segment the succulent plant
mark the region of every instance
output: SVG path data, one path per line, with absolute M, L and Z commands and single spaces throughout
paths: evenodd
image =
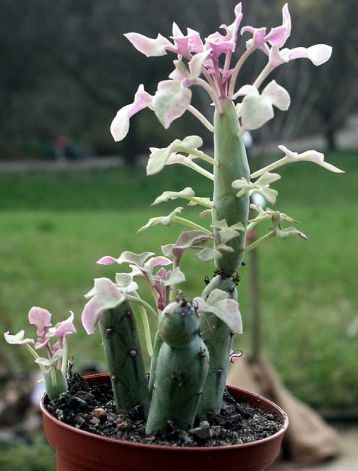
M 286 112 L 290 105 L 290 94 L 274 80 L 268 82 L 269 75 L 281 65 L 300 58 L 307 58 L 316 66 L 325 63 L 331 57 L 331 47 L 323 44 L 289 49 L 284 46 L 291 33 L 291 19 L 287 3 L 283 8 L 281 25 L 270 30 L 246 26 L 240 29 L 243 18 L 241 2 L 235 6 L 233 23 L 202 39 L 199 33 L 189 28 L 185 35 L 174 22 L 171 40 L 159 35 L 153 39 L 134 32 L 125 35 L 135 48 L 147 57 L 162 56 L 172 52 L 175 56 L 174 67 L 167 80 L 159 82 L 154 96 L 145 91 L 143 85 L 139 86 L 132 102 L 119 110 L 111 125 L 111 132 L 116 142 L 124 139 L 128 132 L 131 118 L 144 108 L 151 108 L 165 129 L 188 110 L 213 136 L 213 157 L 203 151 L 203 140 L 196 134 L 175 140 L 165 148 L 151 147 L 146 170 L 148 175 L 159 173 L 168 165 L 184 165 L 212 182 L 212 194 L 198 196 L 190 186 L 180 191 L 166 191 L 156 198 L 155 205 L 181 198 L 190 208 L 199 209 L 198 218 L 183 217 L 185 208 L 181 206 L 164 216 L 151 218 L 139 231 L 143 231 L 155 226 L 177 224 L 185 227 L 175 242 L 163 246 L 161 255 L 123 251 L 119 257 L 104 256 L 97 262 L 102 265 L 125 265 L 127 271 L 117 273 L 115 281 L 105 278 L 96 279 L 82 314 L 82 323 L 88 334 L 93 334 L 99 325 L 118 410 L 141 404 L 150 407 L 146 432 L 166 434 L 172 427 L 190 428 L 196 418 L 209 413 L 218 414 L 221 408 L 234 333 L 242 333 L 242 321 L 239 307 L 237 285 L 242 262 L 246 253 L 271 238 L 307 237 L 293 226 L 297 221 L 284 213 L 249 203 L 253 194 L 261 194 L 270 205 L 276 204 L 277 191 L 270 186 L 281 177 L 275 171 L 283 165 L 295 162 L 310 161 L 336 173 L 343 171 L 324 161 L 324 155 L 313 150 L 299 154 L 279 145 L 284 157 L 251 174 L 246 153 L 244 138 L 245 133 L 258 129 L 274 117 L 275 108 Z M 194 251 L 201 262 L 214 264 L 212 278 L 199 296 L 189 301 L 177 286 L 186 280 L 181 266 L 183 253 L 187 250 Z M 238 84 L 241 69 L 254 52 L 267 56 L 267 64 L 251 84 Z M 193 89 L 197 86 L 206 92 L 213 107 L 213 116 L 207 117 L 191 104 Z M 268 232 L 252 243 L 246 241 L 247 230 L 265 222 L 272 223 Z M 146 283 L 153 299 L 153 303 L 141 298 L 138 279 Z M 236 58 L 237 44 L 247 35 L 243 53 Z M 11 340 L 16 336 L 6 335 L 9 343 L 24 343 L 30 348 L 28 339 Z M 142 339 L 151 361 L 149 368 L 145 365 Z M 153 347 L 151 323 L 156 325 Z M 53 383 L 47 387 L 51 394 Z

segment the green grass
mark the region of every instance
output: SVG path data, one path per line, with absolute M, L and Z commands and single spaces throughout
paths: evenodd
M 95 261 L 105 254 L 118 255 L 124 250 L 142 251 L 159 249 L 160 245 L 172 241 L 181 228 L 155 228 L 143 234 L 134 233 L 153 214 L 166 214 L 172 206 L 148 209 L 149 203 L 164 189 L 180 189 L 190 185 L 201 195 L 210 192 L 210 184 L 184 169 L 169 168 L 160 176 L 146 178 L 143 169 L 133 171 L 119 168 L 110 170 L 0 175 L 0 308 L 3 330 L 15 331 L 24 325 L 29 308 L 34 304 L 49 308 L 57 318 L 65 316 L 70 309 L 75 312 L 79 335 L 71 339 L 71 351 L 79 364 L 90 359 L 103 363 L 99 335 L 86 336 L 80 326 L 79 318 L 84 302 L 83 295 L 91 288 L 93 277 L 113 274 L 115 269 L 96 266 Z M 348 339 L 346 332 L 349 325 L 358 315 L 358 265 L 357 246 L 358 156 L 351 152 L 327 158 L 348 171 L 345 175 L 334 175 L 310 164 L 291 165 L 282 171 L 283 180 L 277 184 L 280 194 L 277 207 L 301 221 L 300 227 L 309 237 L 309 241 L 293 240 L 268 242 L 260 251 L 260 265 L 262 280 L 262 312 L 264 327 L 264 349 L 278 368 L 288 386 L 302 399 L 314 405 L 344 407 L 358 405 L 357 380 L 358 338 Z M 186 291 L 189 296 L 200 294 L 205 274 L 211 274 L 212 268 L 187 255 L 184 263 L 188 276 Z M 249 349 L 249 329 L 248 267 L 243 270 L 240 294 L 246 332 L 239 342 L 240 348 Z M 1 364 L 21 369 L 25 358 L 19 350 L 3 344 L 0 348 Z

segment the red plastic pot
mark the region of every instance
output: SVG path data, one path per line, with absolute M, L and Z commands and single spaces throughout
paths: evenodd
M 246 444 L 215 447 L 198 447 L 188 448 L 140 444 L 103 437 L 80 430 L 61 422 L 48 413 L 42 402 L 41 406 L 44 422 L 44 430 L 49 443 L 56 450 L 57 466 L 57 471 L 141 471 L 145 470 L 166 471 L 200 470 L 207 471 L 263 471 L 275 460 L 279 452 L 282 440 L 288 425 L 288 419 L 286 413 L 269 400 L 254 394 L 229 386 L 229 391 L 238 402 L 243 402 L 274 413 L 282 420 L 282 429 L 270 437 Z M 93 384 L 102 384 L 109 381 L 109 376 L 104 374 L 86 376 L 87 381 Z

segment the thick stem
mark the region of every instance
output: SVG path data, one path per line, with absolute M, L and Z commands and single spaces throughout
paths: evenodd
M 203 341 L 199 336 L 199 323 L 197 314 L 194 307 L 184 301 L 180 303 L 170 303 L 163 312 L 159 326 L 158 335 L 162 338 L 156 362 L 151 402 L 146 428 L 147 435 L 157 432 L 166 434 L 172 430 L 172 426 L 187 429 L 193 426 L 203 385 L 208 371 L 208 352 Z
M 99 322 L 107 364 L 111 377 L 112 386 L 117 409 L 122 410 L 141 404 L 149 404 L 149 393 L 147 381 L 134 316 L 129 304 L 125 302 L 116 308 L 108 311 L 102 316 Z
M 226 243 L 234 249 L 234 253 L 227 252 L 223 254 L 223 257 L 216 262 L 217 267 L 225 277 L 230 277 L 239 267 L 243 258 L 246 232 L 249 210 L 249 198 L 247 194 L 243 195 L 239 199 L 236 195 L 237 191 L 233 189 L 232 184 L 233 180 L 244 178 L 250 183 L 250 172 L 247 160 L 246 151 L 242 137 L 238 136 L 239 128 L 238 119 L 234 104 L 228 100 L 222 100 L 221 106 L 222 114 L 216 109 L 214 121 L 214 143 L 215 159 L 216 165 L 214 166 L 213 223 L 218 221 L 225 220 L 228 226 L 241 222 L 245 230 L 240 232 L 239 236 Z M 217 229 L 214 234 L 218 237 Z
M 200 318 L 200 328 L 205 345 L 208 349 L 210 358 L 209 369 L 198 410 L 198 416 L 200 417 L 208 413 L 218 414 L 222 406 L 223 397 L 229 365 L 229 360 L 232 343 L 233 333 L 229 327 L 213 313 L 207 313 Z M 223 278 L 218 274 L 210 283 L 203 292 L 202 296 L 205 300 L 213 289 L 219 289 L 228 292 L 232 299 L 237 299 L 236 285 L 232 278 Z

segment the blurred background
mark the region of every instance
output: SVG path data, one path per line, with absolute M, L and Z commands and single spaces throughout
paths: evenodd
M 108 130 L 117 109 L 131 102 L 139 82 L 152 94 L 158 80 L 164 79 L 171 70 L 172 56 L 146 59 L 123 38 L 124 32 L 135 31 L 153 37 L 159 32 L 169 38 L 173 19 L 181 28 L 192 27 L 205 36 L 217 30 L 219 25 L 232 23 L 234 0 L 57 0 L 0 0 L 0 301 L 1 331 L 17 332 L 26 324 L 28 311 L 34 304 L 51 310 L 55 320 L 66 317 L 69 309 L 75 312 L 79 334 L 69 340 L 77 370 L 90 367 L 88 360 L 104 369 L 99 336 L 86 336 L 79 322 L 85 294 L 91 287 L 93 277 L 112 275 L 116 271 L 96 266 L 95 261 L 104 255 L 118 256 L 123 250 L 154 251 L 175 238 L 181 228 L 156 228 L 143 235 L 135 231 L 148 220 L 148 205 L 164 190 L 179 190 L 191 185 L 199 195 L 209 195 L 210 184 L 182 168 L 165 169 L 160 176 L 146 177 L 144 168 L 149 146 L 161 147 L 188 134 L 201 134 L 210 154 L 211 138 L 190 115 L 176 121 L 167 133 L 149 110 L 133 118 L 126 141 L 115 144 Z M 326 151 L 326 159 L 347 171 L 344 175 L 334 175 L 308 163 L 285 168 L 277 188 L 280 192 L 277 207 L 302 222 L 298 228 L 308 234 L 309 240 L 272 241 L 260 249 L 259 267 L 263 331 L 263 349 L 279 371 L 287 386 L 301 399 L 324 413 L 358 418 L 358 257 L 357 253 L 358 147 L 358 31 L 356 19 L 357 0 L 288 0 L 294 27 L 288 47 L 326 43 L 334 46 L 333 58 L 318 69 L 308 61 L 295 61 L 277 71 L 273 77 L 290 91 L 292 103 L 289 113 L 278 113 L 272 122 L 252 134 L 251 167 L 279 157 L 278 143 L 298 151 L 310 148 Z M 33 369 L 30 357 L 0 341 L 0 469 L 53 470 L 52 454 L 37 431 L 29 403 L 33 382 L 26 368 Z M 275 26 L 281 24 L 281 0 L 243 0 L 244 24 Z M 246 267 L 239 287 L 246 332 L 236 345 L 245 352 L 250 350 L 250 265 Z M 211 275 L 212 269 L 187 256 L 185 263 L 188 275 L 187 292 L 190 297 L 200 293 L 205 275 Z M 259 52 L 245 65 L 240 83 L 251 83 L 266 61 Z M 199 92 L 194 99 L 209 116 L 211 112 L 209 104 Z M 170 207 L 150 210 L 151 215 L 168 213 Z

